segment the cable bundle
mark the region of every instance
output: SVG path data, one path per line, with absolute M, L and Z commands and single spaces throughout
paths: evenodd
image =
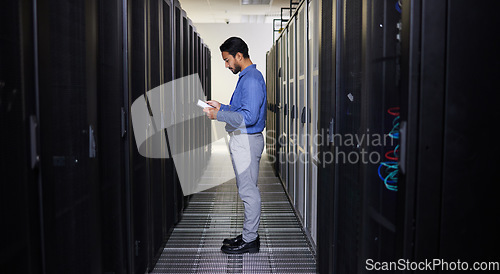
M 380 163 L 378 170 L 378 174 L 379 178 L 383 181 L 387 189 L 393 191 L 397 191 L 398 171 L 398 164 L 399 158 L 398 154 L 399 148 L 398 144 L 394 149 L 387 152 L 385 156 L 388 161 Z M 399 107 L 393 107 L 386 110 L 389 114 L 395 117 L 392 123 L 392 128 L 388 135 L 390 137 L 394 139 L 399 139 L 399 122 L 400 118 Z
M 378 174 L 381 180 L 383 180 L 385 185 L 387 189 L 394 191 L 397 191 L 398 171 L 398 163 L 396 162 L 381 162 L 378 169 Z M 384 173 L 384 175 L 381 174 Z

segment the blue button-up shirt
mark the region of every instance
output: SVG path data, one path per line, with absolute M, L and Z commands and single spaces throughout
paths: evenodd
M 241 132 L 250 134 L 262 132 L 265 126 L 267 111 L 267 95 L 265 81 L 260 71 L 256 69 L 256 65 L 252 64 L 240 72 L 238 82 L 234 91 L 229 105 L 221 104 L 220 109 L 217 114 L 217 121 L 226 122 L 226 131 L 231 132 L 237 130 L 241 130 Z

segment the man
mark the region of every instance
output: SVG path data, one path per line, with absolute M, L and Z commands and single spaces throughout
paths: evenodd
M 239 73 L 239 79 L 228 106 L 215 101 L 206 101 L 215 108 L 208 107 L 204 109 L 208 117 L 226 123 L 226 130 L 230 136 L 229 146 L 231 158 L 236 177 L 237 186 L 240 197 L 244 204 L 244 211 L 245 215 L 242 234 L 234 238 L 224 239 L 221 251 L 230 254 L 255 253 L 260 251 L 260 240 L 257 231 L 260 223 L 261 205 L 260 191 L 257 185 L 260 159 L 264 146 L 264 141 L 262 133 L 265 126 L 266 118 L 267 95 L 264 78 L 249 58 L 247 44 L 239 37 L 230 37 L 220 47 L 225 66 L 235 74 Z

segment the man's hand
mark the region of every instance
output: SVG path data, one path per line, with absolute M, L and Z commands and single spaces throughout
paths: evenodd
M 207 117 L 213 120 L 215 120 L 217 117 L 217 113 L 219 110 L 220 109 L 216 108 L 207 107 L 202 110 L 206 113 Z M 219 105 L 220 107 L 220 104 Z
M 214 106 L 217 110 L 221 110 L 220 109 L 221 104 L 218 101 L 212 100 L 208 101 L 206 101 L 206 103 L 212 106 Z

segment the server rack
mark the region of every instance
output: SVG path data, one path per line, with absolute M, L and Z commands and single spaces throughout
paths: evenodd
M 361 101 L 357 98 L 362 98 L 361 87 L 362 66 L 361 61 L 362 3 L 357 1 L 342 1 L 341 5 L 344 11 L 342 29 L 337 35 L 340 53 L 339 78 L 337 79 L 339 87 L 335 92 L 336 112 L 334 132 L 340 136 L 345 136 L 349 134 L 359 134 L 361 130 Z M 352 164 L 347 161 L 336 162 L 336 173 L 338 197 L 337 205 L 338 209 L 335 218 L 336 222 L 335 226 L 336 230 L 338 247 L 335 254 L 338 263 L 334 268 L 339 272 L 356 272 L 361 258 L 358 257 L 361 241 L 357 240 L 361 232 L 360 218 L 361 220 L 362 192 L 360 166 L 357 162 Z M 354 155 L 358 149 L 352 145 L 343 146 L 342 141 L 334 142 L 332 149 L 332 154 L 337 151 L 343 155 Z
M 148 219 L 148 269 L 153 269 L 162 251 L 162 247 L 165 241 L 163 231 L 164 233 L 163 220 L 167 209 L 163 207 L 163 201 L 167 199 L 167 194 L 164 190 L 166 184 L 173 178 L 163 177 L 165 167 L 163 159 L 156 159 L 148 158 L 148 165 L 149 169 L 148 172 L 151 186 L 149 192 L 150 201 L 148 205 L 148 210 L 149 214 Z M 160 29 L 161 7 L 162 1 L 156 0 L 150 0 L 146 3 L 147 7 L 147 36 L 148 40 L 146 61 L 148 74 L 147 83 L 148 90 L 158 87 L 161 83 L 163 63 L 161 58 L 160 43 L 161 36 Z M 150 106 L 159 103 L 148 100 Z M 152 143 L 149 150 L 155 149 Z M 154 117 L 158 114 L 152 113 Z M 166 144 L 165 139 L 162 144 Z
M 132 222 L 133 226 L 132 231 L 133 238 L 132 247 L 134 259 L 134 272 L 137 272 L 148 267 L 148 242 L 149 214 L 148 210 L 150 198 L 150 184 L 148 159 L 139 154 L 139 152 L 132 139 L 129 143 L 130 148 L 131 176 L 131 188 Z M 147 29 L 147 1 L 143 0 L 131 0 L 129 3 L 129 47 L 129 68 L 128 72 L 129 76 L 129 96 L 131 104 L 135 98 L 144 97 L 148 90 L 147 81 L 147 48 L 148 44 Z M 150 143 L 146 145 L 150 148 Z
M 289 147 L 287 156 L 292 158 L 287 161 L 288 165 L 287 184 L 287 190 L 291 200 L 294 205 L 296 204 L 295 186 L 296 176 L 295 170 L 297 162 L 296 159 L 297 153 L 296 136 L 297 138 L 296 127 L 296 121 L 295 121 L 297 113 L 296 107 L 296 42 L 295 21 L 296 17 L 294 17 L 289 22 L 288 28 L 289 42 L 288 52 L 289 60 L 288 70 L 289 78 L 288 104 L 289 108 L 289 117 L 287 121 L 288 125 L 288 147 Z
M 187 60 L 186 58 L 187 64 L 186 76 L 193 74 L 194 70 L 194 46 L 194 32 L 192 22 L 185 14 L 186 18 L 186 38 Z M 185 115 L 187 122 L 185 137 L 188 142 L 186 142 L 186 149 L 193 147 L 193 138 L 191 138 L 194 126 L 193 125 L 192 112 L 187 112 L 183 115 Z M 190 159 L 193 159 L 193 151 L 189 149 L 189 153 L 185 159 L 186 166 L 189 165 Z M 186 98 L 186 102 L 185 106 L 187 106 L 193 99 L 189 93 L 185 93 Z M 187 175 L 188 180 L 193 182 L 193 173 L 189 172 Z M 189 86 L 193 83 L 188 83 Z
M 206 86 L 205 91 L 207 98 L 208 99 L 212 99 L 211 96 L 211 52 L 209 48 L 207 46 L 206 49 L 206 56 L 205 61 L 206 59 L 206 65 L 204 69 L 205 69 L 206 73 Z
M 35 34 L 32 1 L 2 1 L 0 5 L 0 99 L 0 123 L 2 130 L 0 137 L 0 148 L 2 152 L 0 159 L 0 168 L 2 176 L 0 196 L 0 216 L 2 220 L 4 239 L 0 248 L 0 273 L 42 273 L 44 263 L 42 259 L 44 255 L 42 251 L 43 239 L 40 228 L 43 224 L 43 210 L 40 198 L 40 182 L 41 171 L 39 159 L 39 117 L 37 109 L 37 96 L 36 75 L 34 68 L 36 53 Z
M 308 81 L 307 76 L 307 38 L 308 34 L 307 30 L 307 4 L 304 2 L 298 9 L 296 16 L 297 27 L 296 34 L 296 46 L 297 50 L 296 61 L 296 113 L 295 126 L 297 135 L 295 139 L 296 145 L 296 157 L 297 155 L 295 174 L 295 205 L 301 219 L 305 223 L 307 219 L 305 205 L 307 201 L 305 199 L 309 192 L 306 186 L 307 170 L 307 164 L 309 161 L 309 157 L 307 141 L 307 133 L 308 129 L 307 116 L 307 101 L 309 90 L 307 86 Z
M 399 99 L 397 65 L 398 56 L 397 23 L 401 15 L 395 7 L 396 1 L 377 2 L 367 1 L 336 1 L 332 3 L 321 1 L 302 1 L 299 5 L 275 44 L 268 57 L 269 66 L 278 71 L 286 68 L 287 74 L 276 76 L 270 73 L 270 77 L 282 77 L 279 99 L 285 102 L 283 111 L 284 123 L 282 131 L 287 140 L 283 147 L 284 156 L 278 155 L 286 164 L 277 168 L 278 172 L 300 219 L 313 244 L 318 243 L 319 271 L 344 273 L 363 272 L 364 258 L 376 258 L 380 260 L 395 259 L 396 192 L 386 187 L 377 174 L 378 163 L 365 163 L 359 157 L 364 153 L 375 153 L 385 155 L 398 144 L 374 147 L 366 143 L 346 143 L 344 137 L 372 134 L 382 135 L 394 128 L 387 109 L 398 106 Z M 276 48 L 282 48 L 282 53 L 276 53 Z M 274 60 L 280 60 L 279 65 L 273 64 Z M 272 128 L 282 127 L 270 124 Z
M 435 257 L 450 261 L 474 262 L 498 261 L 499 225 L 494 218 L 500 208 L 495 196 L 494 185 L 498 180 L 497 165 L 498 146 L 483 146 L 483 141 L 488 139 L 483 130 L 493 128 L 490 122 L 499 119 L 499 112 L 495 109 L 499 94 L 488 92 L 500 88 L 497 80 L 499 56 L 494 36 L 490 35 L 488 26 L 499 25 L 499 19 L 492 7 L 499 6 L 495 1 L 481 3 L 466 1 L 402 1 L 402 39 L 401 84 L 402 88 L 401 113 L 402 128 L 401 133 L 401 178 L 403 187 L 400 196 L 401 215 L 405 216 L 398 225 L 403 232 L 398 242 L 398 249 L 402 257 L 417 261 L 425 257 Z
M 272 135 L 274 145 L 273 152 L 275 159 L 274 167 L 276 175 L 279 176 L 280 170 L 280 162 L 278 156 L 281 149 L 281 145 L 279 141 L 280 135 L 280 125 L 282 122 L 282 115 L 281 113 L 282 105 L 280 104 L 281 100 L 280 96 L 281 96 L 280 90 L 281 86 L 281 72 L 278 68 L 281 61 L 278 54 L 280 49 L 280 45 L 276 44 L 273 48 L 274 52 L 273 53 L 274 58 L 273 61 L 274 62 L 272 68 L 269 68 L 273 71 L 274 77 L 273 83 L 274 97 L 273 99 L 274 109 L 273 113 L 275 117 L 274 122 Z M 271 93 L 268 97 L 273 96 Z
M 336 15 L 342 10 L 339 6 L 339 1 L 321 1 L 319 4 L 319 29 L 318 34 L 319 54 L 320 58 L 318 64 L 319 75 L 318 80 L 319 85 L 318 90 L 318 134 L 323 137 L 321 144 L 318 148 L 319 155 L 325 155 L 332 152 L 332 144 L 329 138 L 333 131 L 336 107 L 335 96 L 332 96 L 332 91 L 337 90 L 338 64 L 337 34 L 341 26 L 341 18 Z M 317 239 L 318 271 L 321 273 L 334 273 L 334 268 L 338 263 L 338 259 L 334 256 L 336 245 L 333 245 L 337 239 L 335 225 L 336 225 L 335 214 L 338 209 L 337 203 L 339 194 L 338 191 L 338 185 L 331 181 L 338 182 L 336 175 L 336 166 L 333 161 L 325 161 L 323 158 L 320 163 L 322 168 L 318 168 L 317 179 L 318 189 L 322 190 L 318 192 L 317 203 L 317 219 L 318 235 Z
M 91 110 L 97 109 L 96 91 L 97 87 L 97 60 L 95 44 L 97 44 L 96 17 L 96 1 L 78 1 L 70 3 L 62 1 L 50 1 L 37 4 L 36 9 L 37 17 L 38 37 L 45 37 L 49 39 L 38 39 L 38 68 L 40 131 L 42 180 L 43 217 L 45 269 L 46 273 L 72 272 L 75 268 L 89 272 L 99 271 L 101 267 L 101 246 L 99 233 L 101 226 L 98 213 L 99 200 L 98 159 L 96 155 L 97 113 Z M 67 10 L 66 16 L 51 16 L 51 13 L 60 13 Z M 65 250 L 74 250 L 71 254 Z
M 183 67 L 183 76 L 188 76 L 190 73 L 190 43 L 189 22 L 185 11 L 182 9 L 182 29 L 183 35 L 182 33 L 183 43 L 182 57 Z M 183 128 L 183 145 L 184 151 L 187 151 L 189 146 L 190 146 L 189 141 L 190 121 L 187 116 L 191 113 L 182 113 L 183 117 L 187 118 L 185 124 Z M 183 93 L 182 109 L 186 108 L 189 101 L 189 94 Z M 185 156 L 183 159 L 183 165 L 187 166 L 189 162 Z M 186 206 L 188 202 L 188 197 L 183 197 Z M 190 174 L 187 174 L 186 177 L 190 177 Z
M 177 193 L 181 191 L 177 188 L 178 180 L 175 171 L 175 166 L 172 158 L 170 154 L 170 146 L 171 146 L 169 137 L 166 133 L 166 140 L 165 140 L 169 150 L 169 158 L 163 159 L 165 167 L 163 178 L 170 178 L 164 189 L 166 197 L 171 197 L 168 199 L 164 200 L 163 207 L 166 211 L 164 218 L 163 233 L 165 241 L 168 238 L 173 229 L 178 211 L 176 210 L 177 204 Z M 174 61 L 173 18 L 174 20 L 173 5 L 172 1 L 162 1 L 162 12 L 161 16 L 163 24 L 162 29 L 163 49 L 162 54 L 163 58 L 163 67 L 162 65 L 163 73 L 162 84 L 172 81 L 174 76 Z
M 194 58 L 193 63 L 194 61 L 194 66 L 193 73 L 195 73 L 200 77 L 199 65 L 199 61 L 201 58 L 199 48 L 199 36 L 196 32 L 196 28 L 192 29 L 195 31 L 194 36 L 194 49 L 193 47 Z M 199 135 L 194 134 L 193 133 L 192 138 L 194 142 L 192 148 L 194 148 L 199 147 L 201 136 Z M 194 119 L 194 114 L 193 116 L 193 131 L 199 128 L 203 128 L 200 126 L 202 126 L 200 122 L 201 119 Z M 202 156 L 201 150 L 194 150 L 194 159 L 197 159 L 198 162 L 201 162 Z M 196 170 L 195 174 L 195 178 L 199 178 L 201 175 L 201 171 L 203 170 Z M 197 99 L 193 97 L 193 101 Z
M 304 224 L 314 242 L 317 243 L 317 198 L 318 194 L 317 185 L 317 172 L 320 161 L 318 157 L 318 147 L 319 143 L 318 124 L 319 99 L 318 95 L 319 79 L 319 7 L 319 1 L 315 0 L 309 2 L 308 9 L 308 18 L 307 22 L 308 33 L 307 37 L 308 41 L 307 62 L 308 91 L 309 89 L 308 102 L 307 121 L 309 128 L 307 132 L 308 136 L 308 164 L 308 172 L 305 178 L 309 185 L 306 188 L 308 189 L 306 206 L 308 217 Z
M 2 180 L 2 209 L 9 203 L 9 212 L 2 210 L 1 217 L 9 226 L 7 245 L 2 245 L 0 272 L 50 273 L 143 273 L 153 268 L 172 229 L 181 217 L 185 202 L 172 159 L 150 159 L 139 155 L 131 127 L 130 106 L 135 99 L 145 96 L 148 90 L 180 77 L 188 58 L 193 61 L 192 72 L 201 72 L 200 64 L 206 64 L 203 81 L 209 88 L 210 76 L 209 59 L 209 51 L 193 29 L 191 41 L 193 51 L 182 50 L 182 39 L 188 35 L 181 32 L 183 12 L 178 1 L 150 0 L 76 1 L 10 1 L 2 2 L 2 21 L 7 20 L 0 28 L 1 50 L 2 67 L 0 71 L 0 106 L 2 126 L 7 126 L 6 134 L 2 134 L 2 150 L 11 153 L 12 159 L 2 158 L 1 171 L 7 181 L 18 182 L 4 185 Z M 178 113 L 193 111 L 183 109 L 190 103 L 184 100 L 185 106 L 175 106 Z M 195 156 L 208 160 L 209 149 Z M 189 144 L 188 149 L 193 149 L 201 140 Z M 153 149 L 153 142 L 148 140 L 146 144 L 149 150 Z M 157 106 L 157 102 L 147 100 L 148 106 Z M 185 94 L 186 99 L 193 99 L 193 95 Z
M 100 193 L 101 223 L 106 224 L 102 226 L 101 237 L 108 240 L 102 244 L 102 267 L 103 271 L 125 272 L 128 268 L 130 247 L 127 243 L 131 227 L 128 222 L 129 218 L 125 193 L 131 186 L 122 182 L 127 182 L 127 154 L 126 150 L 127 142 L 126 136 L 127 98 L 124 93 L 125 87 L 124 65 L 123 58 L 124 54 L 123 45 L 124 41 L 123 22 L 125 18 L 123 12 L 124 6 L 121 1 L 107 1 L 99 3 L 98 39 L 100 42 L 98 48 L 98 107 L 99 117 L 98 132 L 104 133 L 98 135 L 99 153 L 98 153 L 101 166 L 99 174 L 100 184 Z
M 462 1 L 302 1 L 268 55 L 268 67 L 278 73 L 268 72 L 268 89 L 279 94 L 273 104 L 283 104 L 282 117 L 286 121 L 284 125 L 269 123 L 270 127 L 278 129 L 287 140 L 280 149 L 267 148 L 287 163 L 277 167 L 277 171 L 306 229 L 317 246 L 319 272 L 324 273 L 361 273 L 367 271 L 366 259 L 386 262 L 406 258 L 413 262 L 423 261 L 427 258 L 441 258 L 448 261 L 494 261 L 498 226 L 492 219 L 499 206 L 494 202 L 492 182 L 498 181 L 492 162 L 497 148 L 477 151 L 476 146 L 485 136 L 480 133 L 489 123 L 474 118 L 474 109 L 483 109 L 485 117 L 498 118 L 498 112 L 489 111 L 495 107 L 480 98 L 485 90 L 496 90 L 498 85 L 494 80 L 499 57 L 486 27 L 497 25 L 498 18 L 491 10 L 492 3 L 481 4 Z M 296 165 L 286 158 L 292 153 L 333 154 L 333 163 L 324 158 L 312 158 L 308 166 Z M 348 135 L 365 137 L 365 142 L 356 143 L 345 139 Z M 301 23 L 303 16 L 307 18 L 308 29 L 303 31 Z M 484 187 L 470 187 L 473 181 L 483 181 Z M 301 15 L 301 5 L 307 5 L 309 15 Z M 271 86 L 274 80 L 280 81 L 280 88 L 275 90 Z M 308 38 L 306 46 L 300 45 L 304 34 Z M 300 85 L 303 78 L 307 84 L 306 92 Z M 310 139 L 302 138 L 304 131 L 310 132 Z M 314 143 L 314 132 L 323 138 Z M 309 201 L 315 200 L 317 195 L 317 210 Z M 301 61 L 306 63 L 304 77 Z M 301 175 L 308 179 L 303 186 Z M 303 61 L 304 48 L 308 58 Z M 481 248 L 485 252 L 470 252 Z M 474 205 L 481 205 L 481 213 Z M 293 137 L 298 133 L 298 143 Z M 361 159 L 362 154 L 370 158 Z
M 318 184 L 325 185 L 333 181 L 333 186 L 328 189 L 330 197 L 334 197 L 333 203 L 323 200 L 328 196 L 320 195 L 318 202 L 318 208 L 330 204 L 330 210 L 319 210 L 318 227 L 329 224 L 334 231 L 322 230 L 319 235 L 323 233 L 329 244 L 320 243 L 320 271 L 327 272 L 349 273 L 366 272 L 366 259 L 370 258 L 376 261 L 393 261 L 397 259 L 395 242 L 397 237 L 396 232 L 396 222 L 397 194 L 394 184 L 388 185 L 381 177 L 388 178 L 386 168 L 388 164 L 395 165 L 385 157 L 395 158 L 398 141 L 392 139 L 387 143 L 375 144 L 366 140 L 387 135 L 393 131 L 399 118 L 390 115 L 387 110 L 394 110 L 399 107 L 399 82 L 397 70 L 398 51 L 397 26 L 401 15 L 395 7 L 398 1 L 388 1 L 384 3 L 372 1 L 337 1 L 331 6 L 323 6 L 322 15 L 331 20 L 325 24 L 333 24 L 335 30 L 331 38 L 322 31 L 328 41 L 321 38 L 321 43 L 326 42 L 322 50 L 334 49 L 324 63 L 320 65 L 320 78 L 324 72 L 326 77 L 334 76 L 331 81 L 320 79 L 322 107 L 335 106 L 333 111 L 322 111 L 321 115 L 325 115 L 322 122 L 323 130 L 328 132 L 328 146 L 324 148 L 335 157 L 333 165 L 327 170 L 319 170 Z M 365 142 L 349 142 L 349 136 L 364 136 Z M 362 159 L 362 154 L 379 157 Z M 333 264 L 321 263 L 325 259 L 333 260 Z M 335 91 L 329 94 L 323 87 L 331 88 Z M 324 221 L 325 216 L 333 217 L 333 221 Z M 393 184 L 397 181 L 393 172 L 391 179 Z M 333 66 L 325 63 L 334 60 Z
M 269 67 L 269 62 L 267 58 L 268 57 L 266 54 L 266 79 L 270 78 L 268 76 L 267 68 L 268 69 Z M 270 149 L 271 144 L 268 141 L 268 136 L 266 136 L 266 149 Z M 267 106 L 266 106 L 268 110 L 271 110 L 271 102 L 270 104 L 268 100 L 268 102 Z M 270 119 L 269 116 L 267 116 L 266 125 L 268 124 Z M 269 96 L 269 90 L 266 89 L 266 90 Z M 272 51 L 272 47 L 271 50 L 269 51 Z
M 184 67 L 186 62 L 184 60 L 184 42 L 183 21 L 183 17 L 182 8 L 180 7 L 180 3 L 176 0 L 174 0 L 174 27 L 175 31 L 174 48 L 175 55 L 174 56 L 174 79 L 180 78 L 185 76 L 184 71 Z M 181 212 L 185 205 L 184 197 L 180 191 L 178 191 L 176 199 L 177 201 L 177 207 L 178 212 Z M 184 147 L 183 143 L 184 141 L 184 132 L 178 129 L 176 138 L 178 147 Z M 181 111 L 179 110 L 183 108 L 184 97 L 181 95 L 181 102 L 178 106 L 174 106 L 174 111 L 175 119 L 178 120 L 178 115 L 181 115 Z M 178 179 L 178 175 L 177 173 L 176 185 L 177 189 L 181 190 L 180 182 Z M 176 222 L 180 219 L 181 215 L 177 215 Z
M 279 174 L 282 181 L 287 190 L 288 182 L 288 163 L 286 159 L 288 155 L 288 151 L 289 147 L 288 145 L 289 139 L 288 129 L 289 107 L 288 100 L 289 96 L 288 91 L 289 86 L 288 81 L 289 74 L 288 69 L 289 58 L 287 54 L 288 50 L 288 29 L 285 29 L 282 33 L 281 37 L 278 40 L 281 46 L 280 51 L 281 60 L 279 69 L 281 78 L 280 79 L 280 105 L 283 105 L 281 112 L 283 119 L 281 119 L 279 141 L 281 145 L 279 153 L 278 158 L 280 162 L 280 170 Z
M 268 81 L 266 91 L 267 91 L 268 105 L 267 104 L 268 113 L 266 123 L 266 127 L 271 130 L 266 132 L 266 149 L 271 155 L 275 156 L 275 149 L 276 145 L 274 142 L 276 139 L 274 130 L 275 128 L 276 117 L 275 106 L 276 99 L 275 82 L 275 72 L 274 68 L 275 64 L 274 53 L 275 50 L 273 46 L 266 56 L 266 74 Z
M 315 124 L 313 129 L 313 116 L 317 124 L 317 108 L 313 106 L 313 102 L 317 104 L 318 78 L 318 71 L 317 44 L 311 38 L 314 34 L 317 38 L 319 1 L 303 1 L 298 6 L 296 11 L 267 56 L 268 65 L 270 72 L 268 76 L 268 89 L 270 101 L 267 127 L 273 136 L 268 134 L 269 142 L 268 151 L 276 160 L 275 170 L 282 181 L 291 201 L 294 205 L 298 215 L 309 235 L 316 237 L 316 226 L 315 222 L 317 205 L 316 204 L 317 187 L 316 180 L 316 166 L 319 162 L 313 158 L 312 151 L 318 151 L 315 145 L 313 149 L 313 136 L 316 136 L 317 127 Z M 312 237 L 313 245 L 316 239 Z

